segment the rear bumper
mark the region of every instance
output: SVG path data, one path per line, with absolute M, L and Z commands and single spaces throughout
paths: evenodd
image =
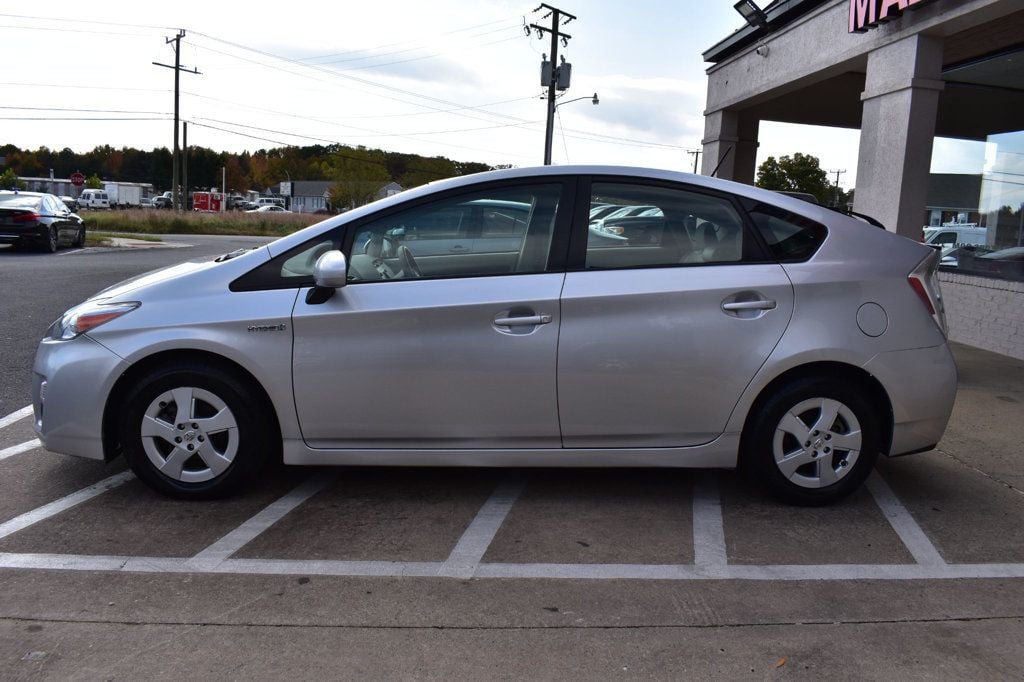
M 957 370 L 953 356 L 946 343 L 937 347 L 880 353 L 863 367 L 879 380 L 889 395 L 893 413 L 893 435 L 886 454 L 894 456 L 927 450 L 939 442 L 947 426 L 956 396 Z
M 33 368 L 32 398 L 34 411 L 34 428 L 44 447 L 49 451 L 101 460 L 105 459 L 102 438 L 103 414 L 107 398 L 115 381 L 128 366 L 126 362 L 97 342 L 84 335 L 70 341 L 43 340 L 38 348 Z
M 0 244 L 12 244 L 27 240 L 40 240 L 46 237 L 45 226 L 34 225 L 23 227 L 6 226 L 0 226 Z

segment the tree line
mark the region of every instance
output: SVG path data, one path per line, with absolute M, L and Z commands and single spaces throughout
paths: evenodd
M 384 184 L 392 180 L 407 188 L 444 178 L 491 170 L 491 166 L 483 163 L 455 161 L 441 156 L 432 157 L 341 145 L 286 147 L 238 153 L 220 152 L 202 147 L 190 147 L 187 156 L 188 187 L 192 190 L 221 187 L 222 167 L 226 173 L 226 190 L 234 191 L 275 189 L 283 179 L 337 182 L 333 192 L 337 204 L 362 203 L 363 187 L 375 186 L 371 194 Z M 99 146 L 81 154 L 70 149 L 52 150 L 44 146 L 34 150 L 23 150 L 14 145 L 0 145 L 0 157 L 6 157 L 5 168 L 20 177 L 48 177 L 52 168 L 55 177 L 66 178 L 76 171 L 89 176 L 95 175 L 107 181 L 150 182 L 158 190 L 169 189 L 171 183 L 172 153 L 165 146 L 148 151 L 126 147 Z

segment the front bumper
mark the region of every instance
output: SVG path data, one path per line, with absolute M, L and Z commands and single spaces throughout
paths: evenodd
M 32 398 L 34 411 L 34 428 L 45 449 L 55 452 L 101 460 L 105 459 L 102 438 L 103 413 L 107 399 L 116 380 L 129 367 L 125 361 L 85 334 L 69 341 L 42 340 L 38 347 L 33 368 Z
M 893 413 L 893 437 L 887 454 L 894 456 L 930 449 L 939 442 L 947 426 L 955 400 L 957 384 L 957 367 L 947 343 L 935 347 L 880 353 L 863 367 L 879 380 L 889 395 Z

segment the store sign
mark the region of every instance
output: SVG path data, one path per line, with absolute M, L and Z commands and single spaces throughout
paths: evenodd
M 849 32 L 863 32 L 876 27 L 881 23 L 897 18 L 907 10 L 912 9 L 932 1 L 933 0 L 850 0 L 849 15 Z

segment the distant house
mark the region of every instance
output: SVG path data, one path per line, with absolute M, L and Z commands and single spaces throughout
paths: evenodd
M 311 213 L 322 209 L 333 210 L 330 200 L 330 190 L 335 183 L 331 181 L 287 181 L 280 184 L 280 194 L 289 198 L 288 208 L 294 212 Z M 382 186 L 375 195 L 376 200 L 387 197 L 403 191 L 401 185 L 392 181 Z
M 282 196 L 288 197 L 288 209 L 294 212 L 311 213 L 324 209 L 330 210 L 330 189 L 333 183 L 329 181 L 293 181 L 281 183 L 280 192 Z
M 929 175 L 929 180 L 925 214 L 926 226 L 937 226 L 949 223 L 978 224 L 982 217 L 981 210 L 982 174 L 966 174 L 934 173 Z

